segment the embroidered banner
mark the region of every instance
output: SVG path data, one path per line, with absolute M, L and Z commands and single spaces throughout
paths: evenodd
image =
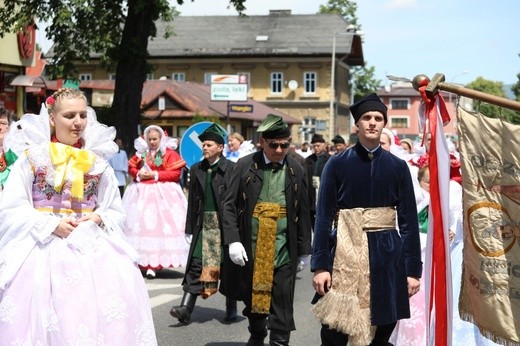
M 477 325 L 483 335 L 495 341 L 510 345 L 520 345 L 520 149 L 520 126 L 507 123 L 499 119 L 488 118 L 479 113 L 470 113 L 459 107 L 459 127 L 464 195 L 464 258 L 459 310 L 462 318 Z

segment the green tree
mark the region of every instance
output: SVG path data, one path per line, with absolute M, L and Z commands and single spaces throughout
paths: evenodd
M 354 100 L 351 101 L 354 102 L 359 99 L 368 94 L 376 92 L 382 84 L 381 80 L 377 79 L 375 76 L 375 66 L 366 67 L 368 66 L 357 66 L 353 68 L 352 75 L 351 88 L 354 88 Z
M 356 15 L 357 7 L 356 2 L 347 0 L 328 0 L 328 3 L 325 5 L 320 5 L 319 9 L 319 13 L 326 14 L 339 14 L 346 20 L 351 24 L 355 26 L 356 28 L 361 29 L 360 25 L 358 25 L 358 19 Z
M 92 54 L 100 55 L 105 66 L 116 66 L 116 77 L 114 97 L 111 112 L 117 123 L 116 127 L 129 151 L 136 135 L 141 113 L 140 108 L 142 89 L 149 67 L 147 62 L 148 52 L 147 48 L 149 39 L 155 37 L 157 32 L 155 22 L 160 19 L 166 21 L 172 20 L 176 9 L 166 0 L 70 0 L 63 1 L 53 0 L 2 0 L 0 4 L 0 37 L 7 33 L 20 31 L 35 18 L 50 25 L 46 29 L 46 37 L 54 43 L 53 47 L 54 59 L 49 71 L 52 78 L 77 78 L 77 72 L 74 63 L 78 61 L 88 61 Z M 247 0 L 230 0 L 229 3 L 241 14 L 245 9 L 244 4 Z M 177 4 L 182 5 L 185 0 L 176 0 Z
M 476 100 L 474 100 L 474 108 L 490 118 L 501 118 L 509 122 L 516 124 L 520 124 L 520 113 L 509 109 L 490 104 Z M 482 77 L 478 77 L 477 79 L 466 85 L 467 88 L 488 94 L 506 98 L 503 88 L 503 82 L 493 81 L 487 80 Z
M 519 101 L 520 101 L 520 73 L 516 75 L 518 80 L 517 83 L 512 86 L 511 90 L 514 94 L 516 96 L 516 100 Z M 520 58 L 520 54 L 518 54 L 519 56 Z
M 375 77 L 375 66 L 367 66 L 365 62 L 365 66 L 357 66 L 351 67 L 351 77 L 349 81 L 351 87 L 354 91 L 354 100 L 351 100 L 352 104 L 357 99 L 367 94 L 377 91 L 382 83 L 382 82 Z M 347 0 L 328 0 L 327 5 L 320 5 L 319 13 L 339 14 L 350 24 L 354 25 L 360 31 L 362 26 L 358 23 L 358 19 L 356 14 L 357 8 L 356 2 Z

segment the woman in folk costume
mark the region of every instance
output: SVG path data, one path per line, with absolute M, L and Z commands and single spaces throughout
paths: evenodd
M 396 144 L 399 139 L 397 137 L 391 130 L 385 127 L 382 131 L 380 143 L 382 148 L 383 149 L 388 151 L 406 162 L 411 174 L 414 191 L 416 198 L 416 202 L 418 205 L 420 196 L 423 192 L 420 187 L 417 179 L 418 173 L 418 166 L 415 161 L 417 161 L 414 153 L 410 153 L 403 148 L 400 144 Z M 406 142 L 406 139 L 403 140 Z
M 134 144 L 137 152 L 129 161 L 129 174 L 135 179 L 126 189 L 123 199 L 123 204 L 128 215 L 125 226 L 125 232 L 130 242 L 137 250 L 141 256 L 139 264 L 146 272 L 147 278 L 152 279 L 156 277 L 156 270 L 169 267 L 178 267 L 186 264 L 189 246 L 185 239 L 185 225 L 187 209 L 187 200 L 179 184 L 182 172 L 186 163 L 172 147 L 176 145 L 164 132 L 159 126 L 151 125 L 144 130 L 144 138 L 137 138 Z
M 125 240 L 122 230 L 125 217 L 114 173 L 106 160 L 118 150 L 114 142 L 115 130 L 97 122 L 94 111 L 87 106 L 87 100 L 81 91 L 73 89 L 60 89 L 48 98 L 39 115 L 27 114 L 11 128 L 8 137 L 12 137 L 11 147 L 20 157 L 13 166 L 0 203 L 0 329 L 0 345 L 72 345 L 87 344 L 120 345 L 157 345 L 147 290 L 136 264 L 138 255 Z
M 458 309 L 458 300 L 461 282 L 463 237 L 462 214 L 462 192 L 460 168 L 460 163 L 454 155 L 450 159 L 449 204 L 449 233 L 451 268 L 452 273 L 453 315 L 452 346 L 475 345 L 497 345 L 490 340 L 483 337 L 476 326 L 460 319 Z M 420 346 L 428 344 L 426 336 L 426 317 L 425 288 L 422 284 L 419 293 L 410 299 L 411 317 L 407 320 L 399 321 L 390 340 L 395 346 Z M 421 190 L 417 197 L 418 202 L 417 207 L 421 240 L 422 256 L 424 259 L 426 248 L 426 234 L 428 230 L 428 218 L 430 199 L 430 178 L 427 153 L 416 161 L 419 166 L 418 179 Z
M 229 160 L 233 162 L 237 162 L 239 158 L 249 155 L 251 153 L 255 152 L 255 146 L 251 143 L 251 139 L 246 141 L 242 135 L 237 132 L 228 135 L 227 144 L 224 148 L 224 157 Z
M 4 138 L 8 131 L 11 123 L 14 116 L 13 112 L 10 111 L 0 106 L 0 197 L 2 192 L 2 191 L 10 172 L 10 166 L 17 160 L 17 156 L 13 151 L 9 150 L 4 151 Z
M 420 280 L 420 289 L 418 293 L 410 298 L 410 318 L 398 321 L 390 339 L 390 342 L 395 345 L 410 346 L 423 346 L 427 345 L 426 334 L 426 312 L 424 276 Z M 430 187 L 430 176 L 427 161 L 418 170 L 417 177 L 412 179 L 418 179 L 419 189 L 416 193 L 417 209 L 420 234 L 421 252 L 421 258 L 424 262 L 427 236 L 428 222 L 428 210 L 430 202 L 429 185 Z

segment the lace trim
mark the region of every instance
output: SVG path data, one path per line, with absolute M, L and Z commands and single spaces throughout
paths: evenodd
M 46 106 L 42 105 L 39 115 L 35 114 L 24 114 L 21 119 L 10 126 L 10 129 L 4 140 L 4 151 L 11 150 L 19 156 L 28 148 L 45 143 L 48 143 L 51 139 L 51 134 L 49 122 L 49 116 Z M 98 122 L 95 111 L 91 107 L 87 107 L 87 126 L 83 134 L 84 149 L 91 151 L 101 158 L 100 161 L 107 160 L 118 152 L 119 148 L 114 142 L 116 131 L 114 127 L 109 127 Z

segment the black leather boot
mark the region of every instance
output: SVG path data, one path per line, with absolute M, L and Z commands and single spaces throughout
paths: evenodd
M 187 292 L 185 292 L 182 299 L 181 304 L 179 308 L 173 307 L 170 311 L 170 315 L 178 319 L 178 321 L 184 324 L 189 324 L 191 320 L 191 314 L 193 311 L 197 297 L 197 295 Z
M 237 304 L 236 300 L 231 300 L 233 299 L 226 298 L 226 312 L 224 320 L 226 322 L 233 322 L 237 320 Z
M 267 319 L 253 319 L 249 318 L 249 326 L 248 328 L 251 335 L 246 345 L 247 346 L 264 346 L 264 340 L 267 335 Z
M 290 334 L 290 332 L 275 329 L 271 329 L 270 332 L 270 340 L 269 345 L 272 346 L 289 346 Z

